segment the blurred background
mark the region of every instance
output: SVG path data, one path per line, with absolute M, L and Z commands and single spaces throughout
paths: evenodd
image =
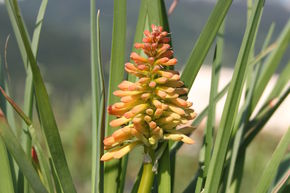
M 79 192 L 88 192 L 90 188 L 90 140 L 90 129 L 91 124 L 90 109 L 90 41 L 89 0 L 85 1 L 73 0 L 68 1 L 60 0 L 49 0 L 40 40 L 38 60 L 52 101 L 70 167 Z M 176 69 L 181 70 L 189 55 L 214 5 L 215 0 L 180 0 L 176 8 L 169 18 L 173 41 L 173 47 L 175 55 L 179 62 Z M 261 133 L 253 143 L 248 151 L 245 169 L 246 176 L 242 186 L 242 192 L 252 192 L 258 178 L 253 174 L 260 174 L 268 160 L 285 128 L 280 127 L 283 125 L 288 127 L 290 123 L 286 117 L 290 112 L 286 107 L 290 105 L 289 97 L 280 113 L 280 117 L 267 125 L 267 132 Z M 0 54 L 3 59 L 6 38 L 10 35 L 7 50 L 7 60 L 10 79 L 9 85 L 12 91 L 12 97 L 21 105 L 23 101 L 25 71 L 21 60 L 20 55 L 5 7 L 4 0 L 0 0 Z M 246 0 L 236 0 L 230 8 L 225 31 L 225 53 L 223 63 L 222 79 L 220 83 L 220 89 L 231 77 L 232 69 L 235 63 L 246 25 L 247 11 Z M 276 39 L 290 17 L 290 0 L 270 0 L 266 2 L 257 39 L 256 55 L 258 53 L 271 23 L 276 24 L 272 42 Z M 192 136 L 196 141 L 196 145 L 183 147 L 180 151 L 177 158 L 175 192 L 181 192 L 191 179 L 193 174 L 197 167 L 199 149 L 202 142 L 203 124 Z M 100 10 L 102 57 L 106 80 L 108 81 L 113 11 L 113 0 L 99 0 L 96 5 Z M 197 78 L 189 97 L 198 113 L 208 104 L 208 96 L 210 81 L 210 67 L 213 56 L 213 47 L 205 60 L 205 64 Z M 133 0 L 127 0 L 127 61 L 131 51 L 139 8 L 139 1 Z M 20 6 L 30 34 L 32 33 L 41 0 L 21 0 Z M 130 156 L 126 191 L 130 190 L 142 161 L 142 149 L 136 149 Z M 285 54 L 277 72 L 277 77 L 280 71 L 290 59 L 290 49 L 289 54 Z M 217 123 L 221 114 L 222 102 L 217 114 Z M 173 0 L 166 0 L 168 9 Z

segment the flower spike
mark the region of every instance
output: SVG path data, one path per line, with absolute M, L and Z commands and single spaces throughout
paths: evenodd
M 125 80 L 120 83 L 118 87 L 121 90 L 116 90 L 113 94 L 121 98 L 120 101 L 108 107 L 108 113 L 117 117 L 109 123 L 113 127 L 121 127 L 110 136 L 104 139 L 104 149 L 108 151 L 101 158 L 102 161 L 108 161 L 112 159 L 118 159 L 128 153 L 138 145 L 142 145 L 147 150 L 154 151 L 158 146 L 158 142 L 168 140 L 181 141 L 188 144 L 193 144 L 194 142 L 188 135 L 195 129 L 189 126 L 176 130 L 176 127 L 182 125 L 195 118 L 196 114 L 191 108 L 192 103 L 185 100 L 181 95 L 187 95 L 188 89 L 183 87 L 184 83 L 180 79 L 180 74 L 176 71 L 167 69 L 168 66 L 173 66 L 177 64 L 177 58 L 172 58 L 173 54 L 169 44 L 170 40 L 167 32 L 160 26 L 151 25 L 152 31 L 145 30 L 144 33 L 143 43 L 137 43 L 134 45 L 136 49 L 142 49 L 146 57 L 142 56 L 135 52 L 131 53 L 130 57 L 134 63 L 125 63 L 125 70 L 139 79 L 135 83 Z

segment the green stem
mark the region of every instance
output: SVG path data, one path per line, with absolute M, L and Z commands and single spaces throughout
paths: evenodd
M 154 178 L 154 174 L 152 170 L 153 165 L 151 164 L 153 163 L 144 163 L 143 168 L 142 176 L 140 184 L 138 189 L 138 193 L 150 193 L 151 191 L 152 186 Z

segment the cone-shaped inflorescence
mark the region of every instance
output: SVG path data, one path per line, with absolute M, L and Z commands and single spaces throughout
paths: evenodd
M 147 57 L 143 57 L 133 51 L 130 56 L 134 63 L 125 63 L 125 70 L 129 73 L 139 78 L 136 82 L 124 81 L 119 84 L 119 89 L 112 94 L 121 98 L 121 101 L 114 104 L 108 107 L 108 113 L 118 117 L 110 122 L 110 127 L 121 127 L 110 136 L 104 139 L 104 147 L 107 152 L 102 156 L 101 160 L 106 161 L 116 158 L 120 158 L 129 152 L 137 145 L 143 145 L 145 149 L 154 151 L 157 147 L 159 142 L 165 140 L 183 141 L 185 143 L 192 144 L 193 140 L 185 135 L 192 132 L 193 127 L 185 127 L 177 130 L 176 127 L 182 125 L 195 118 L 196 114 L 191 108 L 192 104 L 179 96 L 187 94 L 188 89 L 183 87 L 183 83 L 178 72 L 173 70 L 167 70 L 167 67 L 177 64 L 177 59 L 173 58 L 173 51 L 170 49 L 168 33 L 159 26 L 152 25 L 152 32 L 144 31 L 145 36 L 142 43 L 136 43 L 134 48 L 142 49 Z

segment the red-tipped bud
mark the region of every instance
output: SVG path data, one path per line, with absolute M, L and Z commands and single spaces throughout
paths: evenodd
M 31 157 L 33 162 L 38 165 L 39 163 L 39 162 L 38 158 L 37 153 L 34 147 L 32 147 L 31 150 Z

